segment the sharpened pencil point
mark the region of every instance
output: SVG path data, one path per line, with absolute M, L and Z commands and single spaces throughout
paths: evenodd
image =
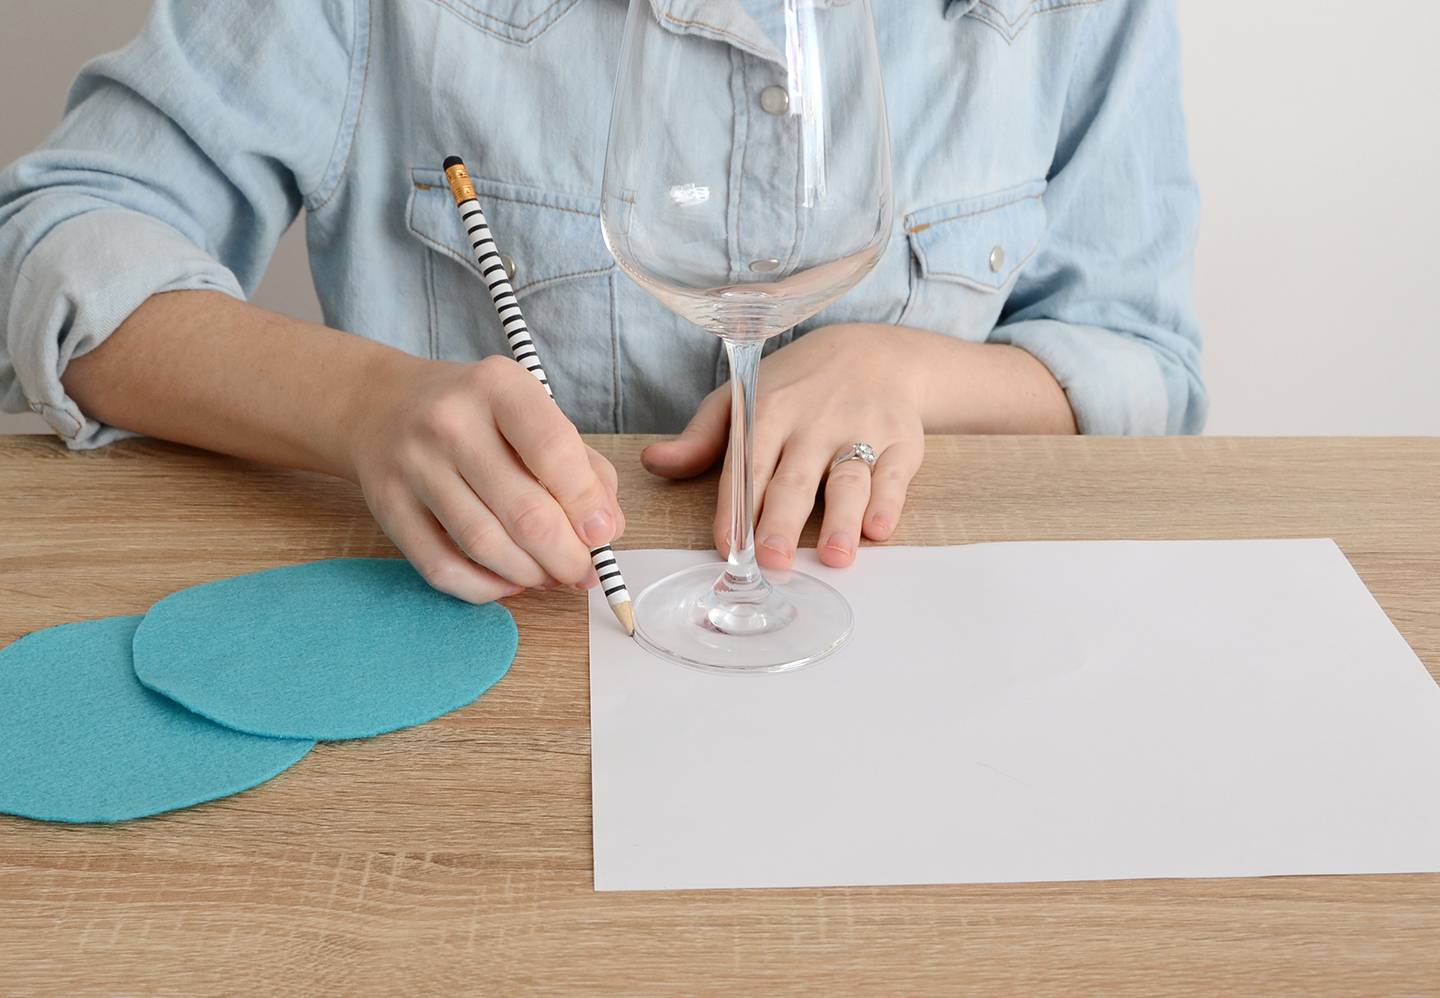
M 633 604 L 629 601 L 617 604 L 613 608 L 615 615 L 625 629 L 628 636 L 633 637 L 635 633 L 635 626 L 634 619 Z

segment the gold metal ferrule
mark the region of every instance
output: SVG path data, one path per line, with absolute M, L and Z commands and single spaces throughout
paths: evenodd
M 452 194 L 457 205 L 468 201 L 477 199 L 477 194 L 470 177 L 463 164 L 457 164 L 449 168 L 445 172 Z

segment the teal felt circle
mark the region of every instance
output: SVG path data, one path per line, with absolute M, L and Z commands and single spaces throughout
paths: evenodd
M 293 765 L 313 747 L 313 741 L 255 737 L 214 724 L 139 684 L 132 668 L 132 641 L 140 616 L 67 624 L 25 636 L 0 651 L 0 812 L 40 820 L 76 823 L 111 823 L 153 815 L 232 795 L 267 781 Z
M 154 605 L 135 634 L 135 671 L 142 683 L 220 724 L 257 735 L 335 740 L 368 737 L 429 721 L 475 700 L 506 673 L 516 652 L 518 637 L 512 616 L 500 605 L 475 606 L 432 590 L 407 562 L 391 559 L 342 559 L 305 564 L 222 580 L 178 592 Z

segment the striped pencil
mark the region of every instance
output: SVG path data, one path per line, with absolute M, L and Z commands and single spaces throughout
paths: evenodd
M 501 258 L 463 161 L 453 155 L 444 161 L 444 170 L 463 225 L 466 229 L 483 279 L 486 283 L 514 359 L 536 377 L 553 401 L 554 395 Z M 592 562 L 612 611 L 631 637 L 635 630 L 632 602 L 612 548 L 608 544 L 591 550 Z

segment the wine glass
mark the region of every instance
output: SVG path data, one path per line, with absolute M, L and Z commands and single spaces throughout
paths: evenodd
M 603 185 L 602 226 L 606 245 L 626 273 L 667 308 L 723 340 L 731 371 L 730 474 L 733 516 L 727 562 L 679 572 L 648 587 L 636 600 L 636 636 L 648 649 L 682 665 L 727 672 L 779 672 L 814 663 L 842 646 L 852 632 L 853 614 L 846 600 L 828 584 L 798 571 L 763 575 L 755 560 L 751 445 L 757 374 L 764 342 L 809 318 L 857 284 L 876 264 L 889 241 L 892 219 L 888 125 L 870 0 L 759 0 L 719 5 L 703 20 L 677 17 L 651 0 L 630 0 L 615 92 Z

